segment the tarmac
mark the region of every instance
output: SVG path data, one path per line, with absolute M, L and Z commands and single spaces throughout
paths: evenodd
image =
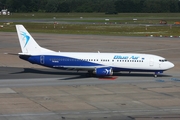
M 22 60 L 16 55 L 6 55 L 3 53 L 17 53 L 21 52 L 17 34 L 13 33 L 0 32 L 1 39 L 0 51 L 0 120 L 29 120 L 33 119 L 38 120 L 62 120 L 64 119 L 69 120 L 73 119 L 82 120 L 152 120 L 156 119 L 169 120 L 180 120 L 180 50 L 179 46 L 180 38 L 139 37 L 106 36 L 96 35 L 82 35 L 48 34 L 32 33 L 32 35 L 41 46 L 55 51 L 72 52 L 121 52 L 142 53 L 155 54 L 164 57 L 175 64 L 174 68 L 169 70 L 155 78 L 154 77 L 153 73 L 115 73 L 113 77 L 109 78 L 88 77 L 85 72 L 65 71 L 46 68 L 36 65 L 34 65 Z

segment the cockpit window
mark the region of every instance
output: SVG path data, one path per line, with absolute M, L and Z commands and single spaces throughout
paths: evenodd
M 167 60 L 165 59 L 159 59 L 160 62 L 167 62 Z

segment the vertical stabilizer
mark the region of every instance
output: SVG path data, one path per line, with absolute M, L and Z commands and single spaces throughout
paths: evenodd
M 22 52 L 23 53 L 31 54 L 32 53 L 36 53 L 47 52 L 51 52 L 53 51 L 40 47 L 37 43 L 29 33 L 24 27 L 23 25 L 16 25 L 16 28 L 20 44 Z

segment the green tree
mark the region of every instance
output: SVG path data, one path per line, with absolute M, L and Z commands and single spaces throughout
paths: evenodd
M 179 11 L 179 6 L 178 5 L 179 1 L 173 0 L 175 1 L 169 0 L 169 4 L 170 12 L 174 12 L 172 13 L 177 12 Z
M 70 12 L 70 7 L 68 3 L 69 2 L 61 2 L 63 3 L 59 3 L 57 8 L 57 12 Z
M 59 4 L 58 0 L 48 0 L 46 5 L 45 6 L 45 11 L 48 12 L 56 12 L 58 7 L 58 2 Z
M 155 13 L 156 11 L 156 13 L 161 11 L 161 4 L 162 4 L 160 0 L 146 0 L 144 3 L 144 7 L 143 11 L 149 13 Z
M 0 0 L 0 8 L 3 9 L 5 8 L 10 10 L 12 12 L 103 12 L 112 13 L 117 11 L 118 12 L 124 13 L 133 12 L 147 12 L 151 13 L 170 12 L 180 12 L 180 1 L 178 0 Z

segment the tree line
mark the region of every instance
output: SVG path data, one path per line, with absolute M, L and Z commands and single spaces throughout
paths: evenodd
M 3 9 L 7 9 L 12 12 L 104 12 L 109 14 L 124 13 L 166 13 L 171 12 L 175 13 L 180 12 L 180 0 L 0 0 L 0 8 Z

